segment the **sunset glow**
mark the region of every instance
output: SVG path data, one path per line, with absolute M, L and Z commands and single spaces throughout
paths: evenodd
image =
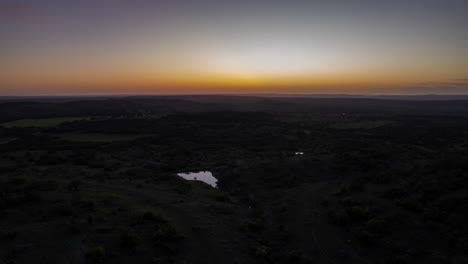
M 279 1 L 162 1 L 130 0 L 106 1 L 0 0 L 0 29 L 2 36 L 0 70 L 0 95 L 90 94 L 181 93 L 334 93 L 421 94 L 429 93 L 468 94 L 468 37 L 466 33 L 468 4 L 464 1 L 288 1 L 288 6 Z

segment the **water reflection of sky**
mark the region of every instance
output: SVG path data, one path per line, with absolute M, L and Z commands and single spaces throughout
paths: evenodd
M 187 180 L 192 180 L 201 181 L 206 183 L 216 188 L 217 186 L 217 179 L 213 176 L 211 172 L 207 171 L 202 171 L 200 172 L 178 173 L 177 175 Z

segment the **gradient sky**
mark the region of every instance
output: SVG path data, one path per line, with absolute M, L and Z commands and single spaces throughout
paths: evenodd
M 468 1 L 464 0 L 367 0 L 303 0 L 239 0 L 235 1 L 217 0 L 0 0 L 0 95 L 30 95 L 158 93 L 309 93 L 436 94 L 468 94 Z

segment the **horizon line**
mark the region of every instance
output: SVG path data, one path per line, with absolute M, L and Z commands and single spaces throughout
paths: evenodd
M 412 97 L 419 96 L 468 96 L 468 94 L 441 94 L 437 93 L 417 94 L 388 94 L 384 93 L 374 94 L 364 94 L 342 93 L 272 93 L 124 93 L 108 94 L 102 93 L 104 94 L 48 94 L 26 95 L 0 95 L 0 98 L 4 98 L 33 97 L 37 98 L 40 97 L 120 97 L 143 96 L 293 96 L 297 97 L 306 96 L 321 96 L 334 97 L 345 96 L 360 97 L 364 96 L 368 97 L 385 96 Z

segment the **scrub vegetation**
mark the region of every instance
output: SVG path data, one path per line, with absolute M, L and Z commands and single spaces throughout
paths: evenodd
M 87 117 L 64 117 L 62 118 L 54 118 L 32 119 L 27 119 L 17 120 L 0 124 L 3 127 L 9 128 L 20 127 L 36 127 L 40 128 L 53 127 L 63 123 L 90 119 Z
M 0 263 L 360 263 L 466 263 L 468 256 L 468 161 L 468 101 L 407 101 L 340 99 L 270 98 L 239 96 L 170 96 L 166 97 L 134 97 L 85 101 L 13 103 L 0 103 L 0 122 L 10 124 L 16 120 L 56 120 L 46 125 L 0 126 L 0 138 L 11 139 L 0 145 Z M 218 189 L 201 182 L 183 180 L 177 172 L 211 171 L 218 180 Z

